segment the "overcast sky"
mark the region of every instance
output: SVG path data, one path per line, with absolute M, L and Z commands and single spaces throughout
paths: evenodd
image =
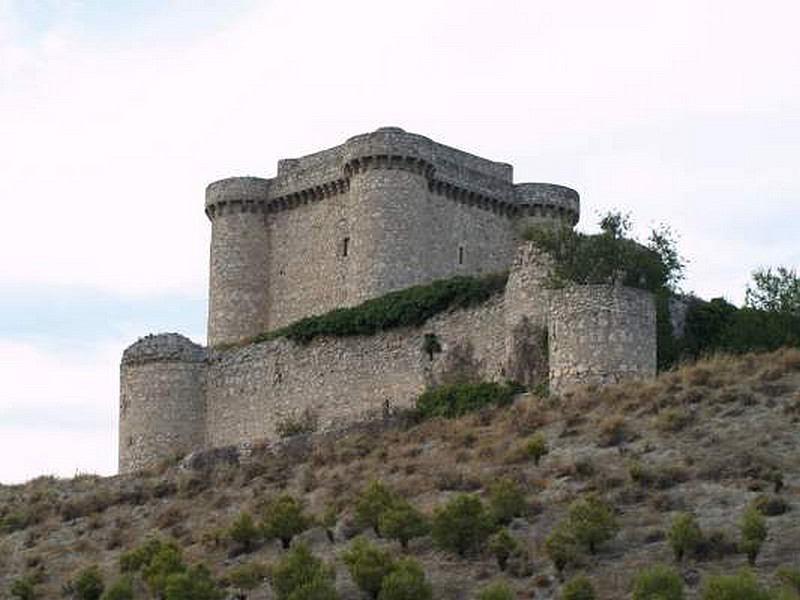
M 680 236 L 680 249 L 690 261 L 684 288 L 706 297 L 723 296 L 739 304 L 751 270 L 766 265 L 800 266 L 800 35 L 800 5 L 795 0 L 751 2 L 735 0 L 479 0 L 328 1 L 280 0 L 0 0 L 0 257 L 0 482 L 17 482 L 40 474 L 111 473 L 115 472 L 119 355 L 139 336 L 152 331 L 180 331 L 204 343 L 209 227 L 203 212 L 203 189 L 209 181 L 232 175 L 274 176 L 276 161 L 336 145 L 355 134 L 392 124 L 489 158 L 514 164 L 516 181 L 560 182 L 581 192 L 581 229 L 593 229 L 598 213 L 614 208 L 631 212 L 641 234 L 656 223 L 667 222 Z

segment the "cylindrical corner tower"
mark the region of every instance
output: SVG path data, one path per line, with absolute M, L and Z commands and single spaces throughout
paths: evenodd
M 203 447 L 205 439 L 205 399 L 207 362 L 205 349 L 179 334 L 171 333 L 145 337 L 124 350 L 120 370 L 119 454 L 119 473 L 131 472 L 157 464 L 161 460 L 175 457 Z
M 430 155 L 430 140 L 421 136 L 409 134 L 398 128 L 386 127 L 371 133 L 353 137 L 345 143 L 345 176 L 349 181 L 351 197 L 355 198 L 351 228 L 350 251 L 352 265 L 350 272 L 351 299 L 357 302 L 420 283 L 424 280 L 430 256 L 426 256 L 427 245 L 421 237 L 427 229 L 427 200 L 429 184 L 434 169 Z
M 531 227 L 574 227 L 578 222 L 580 214 L 580 201 L 578 193 L 573 189 L 559 185 L 543 183 L 521 183 L 514 186 L 515 200 L 521 211 L 518 220 L 519 231 L 523 231 Z
M 210 263 L 208 332 L 208 343 L 210 347 L 239 341 L 265 332 L 268 328 L 268 309 L 269 237 L 265 219 L 270 180 L 252 177 L 228 178 L 211 184 L 206 188 L 206 213 L 212 223 Z
M 653 294 L 648 291 L 613 285 L 582 285 L 552 291 L 548 332 L 550 381 L 551 392 L 559 392 L 580 384 L 606 384 L 628 379 L 641 379 L 654 377 L 656 373 L 656 315 Z

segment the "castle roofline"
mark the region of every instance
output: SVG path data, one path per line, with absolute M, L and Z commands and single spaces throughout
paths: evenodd
M 187 337 L 177 333 L 162 333 L 148 335 L 140 339 L 124 350 L 121 363 L 125 365 L 134 364 L 141 364 L 149 362 L 166 362 L 170 361 L 179 362 L 205 362 L 207 358 L 207 352 L 205 348 L 193 342 Z

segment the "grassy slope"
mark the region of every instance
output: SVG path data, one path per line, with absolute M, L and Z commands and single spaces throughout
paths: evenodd
M 218 464 L 208 471 L 185 471 L 173 466 L 158 473 L 104 479 L 86 476 L 60 482 L 45 477 L 22 486 L 0 487 L 0 513 L 33 508 L 40 522 L 0 536 L 0 596 L 6 593 L 13 578 L 38 568 L 43 570 L 42 597 L 59 597 L 61 585 L 79 568 L 97 562 L 108 576 L 115 576 L 118 553 L 154 532 L 179 538 L 191 560 L 205 560 L 220 577 L 241 560 L 272 561 L 282 554 L 277 545 L 267 544 L 250 557 L 229 558 L 224 544 L 214 544 L 214 529 L 227 526 L 243 508 L 253 509 L 258 501 L 283 490 L 302 496 L 309 510 L 321 516 L 332 503 L 342 507 L 335 544 L 330 544 L 321 528 L 302 535 L 318 554 L 332 560 L 341 552 L 355 493 L 368 481 L 380 478 L 427 513 L 458 490 L 482 491 L 499 476 L 512 477 L 523 485 L 533 508 L 527 520 L 515 522 L 513 531 L 531 550 L 534 576 L 511 580 L 522 598 L 555 598 L 558 581 L 542 547 L 545 535 L 564 514 L 569 503 L 594 489 L 615 506 L 622 527 L 619 536 L 582 564 L 604 599 L 627 597 L 631 572 L 655 561 L 672 562 L 671 551 L 662 536 L 676 510 L 695 510 L 703 529 L 722 529 L 734 540 L 741 510 L 761 493 L 771 493 L 768 473 L 779 470 L 786 484 L 780 495 L 792 506 L 788 513 L 768 519 L 770 533 L 757 563 L 757 574 L 767 580 L 778 565 L 796 563 L 800 550 L 800 432 L 800 351 L 787 351 L 762 356 L 722 357 L 663 374 L 655 381 L 582 390 L 570 396 L 549 399 L 523 398 L 511 407 L 449 421 L 439 420 L 375 435 L 353 433 L 338 441 L 324 440 L 298 444 L 278 456 L 262 450 L 243 466 Z M 410 552 L 421 560 L 439 598 L 472 598 L 475 590 L 500 573 L 489 555 L 465 561 L 434 549 L 429 538 L 412 541 Z M 680 567 L 693 582 L 712 572 L 734 571 L 746 562 L 741 554 L 700 562 L 686 561 Z M 517 449 L 536 431 L 545 434 L 552 450 L 538 465 L 518 459 Z M 636 460 L 663 478 L 663 490 L 632 483 L 628 467 Z M 338 585 L 347 598 L 360 598 L 338 560 Z M 269 598 L 263 586 L 248 597 Z

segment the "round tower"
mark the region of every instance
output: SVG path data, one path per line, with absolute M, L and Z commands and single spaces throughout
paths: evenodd
M 175 333 L 146 336 L 124 350 L 120 368 L 119 473 L 136 471 L 156 464 L 163 459 L 172 458 L 203 447 L 205 439 L 206 350 L 183 336 Z
M 559 392 L 577 385 L 614 383 L 626 379 L 641 379 L 654 377 L 656 373 L 656 315 L 653 294 L 649 291 L 613 285 L 579 285 L 552 291 L 548 329 L 550 384 L 551 391 Z
M 428 245 L 420 236 L 429 228 L 427 195 L 434 169 L 431 154 L 431 141 L 421 136 L 408 133 L 397 127 L 387 127 L 349 139 L 345 144 L 345 158 L 344 173 L 349 182 L 351 197 L 359 199 L 352 208 L 350 235 L 348 239 L 348 258 L 351 262 L 350 275 L 350 301 L 356 302 L 423 282 L 430 258 L 426 253 Z
M 520 231 L 524 231 L 531 227 L 574 227 L 578 222 L 580 214 L 580 201 L 578 193 L 573 189 L 559 185 L 543 183 L 521 183 L 514 186 L 515 201 L 520 208 L 520 215 L 517 220 Z
M 208 341 L 210 347 L 239 341 L 268 331 L 268 309 L 269 237 L 266 222 L 266 205 L 271 180 L 252 177 L 235 177 L 211 183 L 206 190 L 206 213 L 212 224 L 209 288 Z

